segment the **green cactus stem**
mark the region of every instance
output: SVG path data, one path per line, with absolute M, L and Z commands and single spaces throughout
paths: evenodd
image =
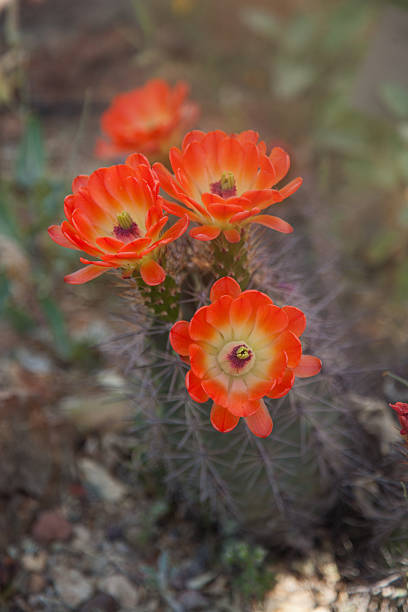
M 178 319 L 179 313 L 179 306 L 180 292 L 174 279 L 168 274 L 162 284 L 150 286 L 145 283 L 139 274 L 136 278 L 139 291 L 145 304 L 151 313 L 159 320 L 163 322 L 174 322 Z
M 231 276 L 235 278 L 240 285 L 243 291 L 247 288 L 250 278 L 248 255 L 247 238 L 245 230 L 242 230 L 241 239 L 238 243 L 229 243 L 222 234 L 216 239 L 211 242 L 213 258 L 213 270 L 215 278 L 219 278 L 223 276 Z

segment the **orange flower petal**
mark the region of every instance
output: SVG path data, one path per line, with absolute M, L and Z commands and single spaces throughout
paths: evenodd
M 112 237 L 109 236 L 105 237 L 96 238 L 95 243 L 103 250 L 109 252 L 115 253 L 124 247 L 124 245 L 122 241 Z
M 250 335 L 256 324 L 256 313 L 259 308 L 268 305 L 273 305 L 272 300 L 264 294 L 255 290 L 247 290 L 234 300 L 232 304 L 231 303 L 230 314 L 231 324 L 235 332 L 237 338 L 245 339 L 250 337 Z
M 158 263 L 152 259 L 150 259 L 140 265 L 140 273 L 144 282 L 150 286 L 154 286 L 160 284 L 165 280 L 166 274 L 162 267 Z
M 73 181 L 72 186 L 72 190 L 74 194 L 81 188 L 87 186 L 89 178 L 89 176 L 85 175 L 78 175 Z
M 227 203 L 211 203 L 207 205 L 207 209 L 210 214 L 215 219 L 222 222 L 227 221 L 235 214 L 242 211 L 242 207 L 238 205 L 234 205 Z
M 69 284 L 82 284 L 94 279 L 103 274 L 110 268 L 98 266 L 92 264 L 78 270 L 64 277 L 64 281 Z
M 259 207 L 255 207 L 248 210 L 237 213 L 231 217 L 230 222 L 231 224 L 240 223 L 249 217 L 253 216 L 259 213 L 260 211 Z
M 303 333 L 306 327 L 306 318 L 303 312 L 299 309 L 295 307 L 291 306 L 285 306 L 281 309 L 287 314 L 289 322 L 288 323 L 288 330 L 292 332 L 297 336 L 300 337 Z
M 263 401 L 260 401 L 258 411 L 253 414 L 245 419 L 247 425 L 251 432 L 258 437 L 262 437 L 263 438 L 267 437 L 271 434 L 273 427 L 273 423 L 269 413 Z
M 258 215 L 250 219 L 246 222 L 249 224 L 257 223 L 283 233 L 293 233 L 293 227 L 288 223 L 282 219 L 274 216 L 268 215 Z
M 207 225 L 203 225 L 198 227 L 193 228 L 189 231 L 191 237 L 203 241 L 209 241 L 214 239 L 218 237 L 221 231 L 218 227 Z
M 157 244 L 164 245 L 177 239 L 185 232 L 189 224 L 189 219 L 187 215 L 185 215 L 180 219 L 170 228 L 163 234 Z
M 209 396 L 212 399 L 218 404 L 225 406 L 229 405 L 228 404 L 228 400 L 229 378 L 226 374 L 221 373 L 215 378 L 210 378 L 202 380 L 202 386 L 205 391 Z
M 185 356 L 189 355 L 189 347 L 192 341 L 190 337 L 189 330 L 189 322 L 182 320 L 175 323 L 170 330 L 169 337 L 172 348 L 180 355 Z
M 264 189 L 260 190 L 245 191 L 244 195 L 251 203 L 251 207 L 255 206 L 261 208 L 259 209 L 264 209 L 271 205 L 282 201 L 282 196 L 278 190 L 270 189 Z
M 262 395 L 257 396 L 253 399 L 250 395 L 245 378 L 234 377 L 230 385 L 227 402 L 224 404 L 235 416 L 245 417 L 254 413 L 258 408 L 258 402 Z
M 258 410 L 259 404 L 259 399 L 252 401 L 247 399 L 245 402 L 243 401 L 239 403 L 235 403 L 231 401 L 226 401 L 225 405 L 230 411 L 230 412 L 236 416 L 243 417 L 247 417 L 253 414 Z
M 223 295 L 210 305 L 207 309 L 206 314 L 206 318 L 209 324 L 213 325 L 223 336 L 225 341 L 232 338 L 232 333 L 229 310 L 233 298 L 228 295 Z
M 286 186 L 279 190 L 282 199 L 285 199 L 291 195 L 302 185 L 303 181 L 302 177 L 298 177 L 290 182 Z
M 299 363 L 301 358 L 302 352 L 301 342 L 297 336 L 290 331 L 285 331 L 280 334 L 274 346 L 278 348 L 286 353 L 288 359 L 287 363 L 288 367 L 295 368 Z
M 282 397 L 288 393 L 292 387 L 294 383 L 295 379 L 295 374 L 293 370 L 289 368 L 287 368 L 284 373 L 270 391 L 265 394 L 269 397 L 276 399 Z
M 314 356 L 310 355 L 302 355 L 300 360 L 298 364 L 294 370 L 296 376 L 303 378 L 313 376 L 319 373 L 322 367 L 322 363 L 320 359 Z
M 190 220 L 195 221 L 199 221 L 199 216 L 190 210 L 185 208 L 182 206 L 173 202 L 168 201 L 163 199 L 162 204 L 163 208 L 168 212 L 176 216 L 181 217 L 187 214 Z
M 259 370 L 255 370 L 255 374 L 253 370 L 245 376 L 246 383 L 248 388 L 248 392 L 247 396 L 249 400 L 253 401 L 261 398 L 269 392 L 275 383 L 274 378 L 270 376 L 266 373 L 264 378 L 257 374 Z
M 209 373 L 213 373 L 218 374 L 220 370 L 217 364 L 215 356 L 210 353 L 205 351 L 199 344 L 191 343 L 189 347 L 189 352 L 191 367 L 195 375 L 201 379 L 205 378 Z
M 148 245 L 149 245 L 151 241 L 150 238 L 138 238 L 134 240 L 125 244 L 122 244 L 121 253 L 130 253 L 134 252 L 139 253 Z
M 208 306 L 205 306 L 198 309 L 191 320 L 189 326 L 189 333 L 193 341 L 203 342 L 213 346 L 218 346 L 222 341 L 222 337 L 218 330 L 207 321 L 207 314 Z
M 202 403 L 206 402 L 209 398 L 207 394 L 202 387 L 200 379 L 196 376 L 192 370 L 187 372 L 185 380 L 186 387 L 192 399 L 198 403 Z
M 187 147 L 190 143 L 195 141 L 200 142 L 204 138 L 205 134 L 203 131 L 197 130 L 193 130 L 188 133 L 185 136 L 182 143 L 182 148 L 183 150 L 187 148 Z
M 213 404 L 210 415 L 210 419 L 212 424 L 215 429 L 223 433 L 231 431 L 235 428 L 239 421 L 239 417 L 234 415 L 227 409 L 213 402 Z
M 272 304 L 264 303 L 258 300 L 258 307 L 256 311 L 256 320 L 249 342 L 254 339 L 260 348 L 274 341 L 277 334 L 286 329 L 288 324 L 288 318 L 286 312 L 282 309 Z
M 278 147 L 274 147 L 269 155 L 269 159 L 272 163 L 275 171 L 275 182 L 277 183 L 283 179 L 286 175 L 289 170 L 290 166 L 290 157 L 282 148 Z
M 72 249 L 78 249 L 78 247 L 71 242 L 61 231 L 61 227 L 57 225 L 53 225 L 48 228 L 48 233 L 52 240 L 61 246 Z
M 237 298 L 241 293 L 240 286 L 237 281 L 230 277 L 222 277 L 215 282 L 212 287 L 210 293 L 210 298 L 212 303 L 219 298 L 224 295 L 228 295 L 233 298 Z
M 238 243 L 241 239 L 241 234 L 238 230 L 234 229 L 228 229 L 223 231 L 223 233 L 227 241 L 231 243 Z

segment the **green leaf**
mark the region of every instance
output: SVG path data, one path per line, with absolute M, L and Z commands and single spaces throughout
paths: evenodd
M 50 328 L 53 334 L 56 351 L 63 359 L 69 359 L 72 353 L 72 343 L 66 328 L 65 321 L 62 313 L 56 302 L 50 297 L 48 296 L 41 299 L 42 308 Z
M 10 284 L 8 279 L 5 273 L 4 272 L 0 272 L 0 313 L 2 313 L 3 312 L 9 297 L 10 293 Z
M 18 238 L 20 234 L 16 217 L 14 213 L 13 207 L 11 203 L 8 198 L 7 194 L 5 190 L 0 190 L 0 233 L 11 237 Z
M 393 115 L 400 119 L 408 118 L 408 89 L 398 83 L 392 82 L 386 82 L 381 85 L 380 90 L 380 94 L 381 98 Z
M 45 171 L 45 152 L 41 125 L 38 119 L 31 115 L 27 115 L 23 137 L 19 147 L 15 173 L 15 178 L 18 185 L 26 189 L 35 186 L 44 177 Z

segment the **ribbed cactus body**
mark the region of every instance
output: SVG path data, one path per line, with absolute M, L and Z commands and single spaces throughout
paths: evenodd
M 192 257 L 182 284 L 180 318 L 189 319 L 197 308 L 209 302 L 209 289 L 218 274 L 230 274 L 245 286 L 245 274 L 250 288 L 256 288 L 269 294 L 277 305 L 291 304 L 299 306 L 307 315 L 307 327 L 301 342 L 306 351 L 320 356 L 324 363 L 323 373 L 312 379 L 297 379 L 291 391 L 283 398 L 265 400 L 275 425 L 272 434 L 264 439 L 255 437 L 247 428 L 243 418 L 232 432 L 224 434 L 214 430 L 210 422 L 211 402 L 197 403 L 189 397 L 184 380 L 188 367 L 171 348 L 168 338 L 171 323 L 147 318 L 140 326 L 145 329 L 146 368 L 135 372 L 134 398 L 140 447 L 153 465 L 163 465 L 166 484 L 188 501 L 196 512 L 224 524 L 255 535 L 262 543 L 304 550 L 329 526 L 334 530 L 348 530 L 351 524 L 363 524 L 367 531 L 356 529 L 370 539 L 370 534 L 390 534 L 400 529 L 408 514 L 404 506 L 404 495 L 391 467 L 385 480 L 391 483 L 393 504 L 399 509 L 393 516 L 392 508 L 387 514 L 386 529 L 383 525 L 387 500 L 383 499 L 367 504 L 367 491 L 371 492 L 373 481 L 376 491 L 385 490 L 378 440 L 361 423 L 345 393 L 341 373 L 349 366 L 340 341 L 343 331 L 332 319 L 327 304 L 327 295 L 316 299 L 316 294 L 304 297 L 301 268 L 290 274 L 278 252 L 262 254 L 248 248 L 248 235 L 242 244 L 236 243 L 235 258 L 228 257 L 216 275 L 207 259 L 199 260 L 196 253 Z M 224 245 L 219 241 L 207 247 L 206 257 L 212 251 L 218 259 Z M 378 517 L 372 514 L 373 505 L 379 508 Z

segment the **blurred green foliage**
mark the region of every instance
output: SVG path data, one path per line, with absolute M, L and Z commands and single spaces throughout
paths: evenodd
M 311 10 L 297 11 L 283 17 L 272 10 L 248 7 L 241 11 L 240 18 L 254 34 L 268 40 L 275 53 L 270 73 L 270 89 L 273 100 L 284 103 L 285 114 L 290 120 L 288 131 L 299 145 L 307 146 L 315 171 L 319 196 L 330 208 L 325 217 L 350 261 L 350 272 L 355 283 L 372 276 L 374 284 L 386 286 L 396 300 L 408 298 L 408 263 L 406 259 L 408 219 L 408 88 L 397 80 L 384 81 L 384 73 L 379 74 L 374 108 L 357 100 L 356 92 L 366 59 L 380 31 L 385 36 L 383 29 L 393 3 L 363 0 L 344 0 L 337 3 L 320 3 Z M 399 6 L 408 10 L 407 2 L 399 2 Z
M 48 237 L 47 229 L 60 215 L 61 204 L 67 191 L 65 183 L 48 175 L 45 148 L 41 124 L 34 115 L 27 113 L 24 119 L 24 129 L 16 157 L 14 175 L 0 177 L 0 315 L 8 321 L 19 334 L 27 334 L 42 326 L 51 334 L 53 348 L 60 360 L 86 360 L 88 348 L 83 342 L 73 342 L 68 332 L 65 318 L 55 295 L 55 286 L 61 283 L 61 277 L 67 269 L 73 255 L 71 251 L 58 249 Z
M 232 584 L 236 591 L 241 593 L 245 600 L 262 600 L 268 590 L 272 589 L 275 579 L 275 575 L 265 563 L 266 554 L 266 550 L 258 545 L 253 545 L 243 540 L 234 539 L 225 541 L 222 552 L 221 560 L 224 567 L 231 577 Z

